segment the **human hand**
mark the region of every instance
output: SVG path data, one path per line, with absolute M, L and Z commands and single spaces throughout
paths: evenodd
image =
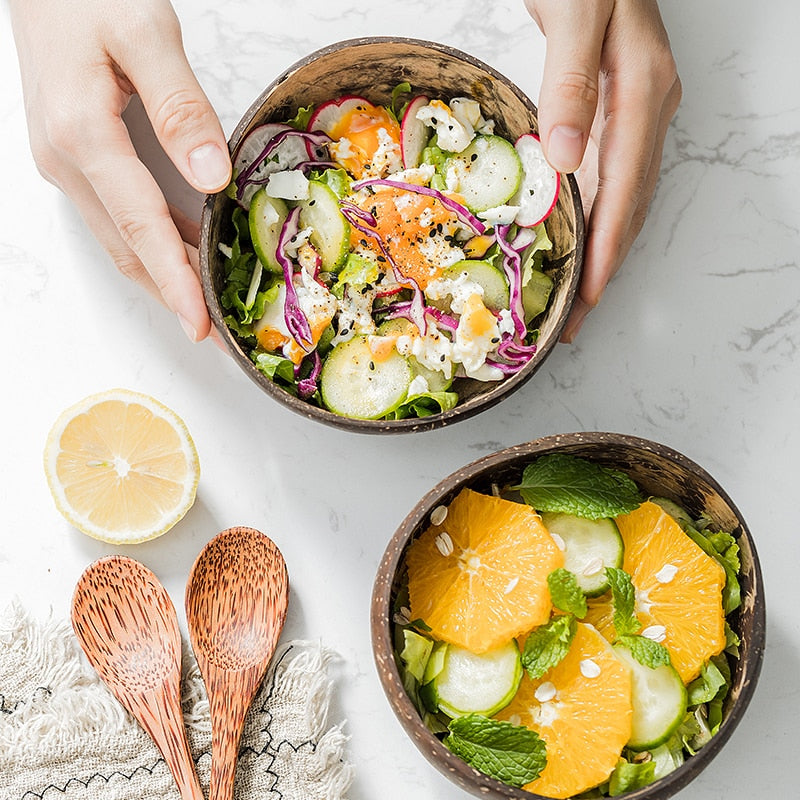
M 526 7 L 548 40 L 539 104 L 539 125 L 543 151 L 553 167 L 562 172 L 576 172 L 587 221 L 587 235 L 582 282 L 561 340 L 571 343 L 588 313 L 599 301 L 607 284 L 619 268 L 642 227 L 657 181 L 666 131 L 681 99 L 681 86 L 667 36 L 655 0 L 526 0 Z
M 189 66 L 183 49 L 179 22 L 168 0 L 86 0 L 79 4 L 58 0 L 11 0 L 12 21 L 19 59 L 32 151 L 39 171 L 73 200 L 86 222 L 122 273 L 144 286 L 176 314 L 191 341 L 200 341 L 210 333 L 211 325 L 198 276 L 196 252 L 181 239 L 190 239 L 188 220 L 172 213 L 154 178 L 137 156 L 121 116 L 133 94 L 138 93 L 163 149 L 187 181 L 201 193 L 223 189 L 231 178 L 231 165 L 221 125 Z

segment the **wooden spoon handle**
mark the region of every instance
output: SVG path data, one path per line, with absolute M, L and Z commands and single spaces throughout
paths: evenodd
M 178 681 L 168 681 L 161 689 L 120 699 L 152 738 L 165 760 L 179 790 L 182 800 L 204 800 L 192 757 L 189 749 L 180 702 L 180 689 Z
M 263 668 L 245 669 L 230 673 L 210 665 L 206 669 L 206 681 L 209 699 L 212 733 L 212 755 L 209 800 L 233 800 L 237 759 L 246 716 L 263 676 Z

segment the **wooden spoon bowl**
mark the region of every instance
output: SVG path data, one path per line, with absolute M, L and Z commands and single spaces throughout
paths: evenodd
M 236 758 L 246 714 L 264 677 L 278 641 L 286 616 L 288 601 L 288 576 L 284 560 L 276 545 L 265 535 L 251 528 L 235 527 L 222 532 L 207 544 L 192 567 L 186 593 L 186 609 L 191 641 L 209 698 L 212 728 L 212 758 L 210 800 L 229 800 L 233 795 Z
M 135 560 L 121 556 L 111 556 L 95 562 L 84 571 L 74 591 L 71 618 L 75 633 L 90 663 L 112 692 L 154 740 L 173 775 L 183 800 L 204 800 L 188 747 L 180 703 L 181 645 L 177 616 L 167 592 L 152 572 Z

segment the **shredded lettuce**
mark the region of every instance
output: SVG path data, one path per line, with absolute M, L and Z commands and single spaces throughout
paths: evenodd
M 448 391 L 417 394 L 409 398 L 394 411 L 386 415 L 385 419 L 397 420 L 415 416 L 422 418 L 447 411 L 455 407 L 458 401 L 457 393 Z

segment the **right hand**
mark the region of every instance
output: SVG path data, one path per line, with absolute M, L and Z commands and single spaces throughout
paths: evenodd
M 221 124 L 191 69 L 184 53 L 179 22 L 168 0 L 86 0 L 79 4 L 58 0 L 10 0 L 12 21 L 20 65 L 31 147 L 39 171 L 73 200 L 88 225 L 121 272 L 145 287 L 175 313 L 191 341 L 201 341 L 212 331 L 197 271 L 196 251 L 181 238 L 192 239 L 187 219 L 176 221 L 156 181 L 137 156 L 121 115 L 133 94 L 139 95 L 161 146 L 186 180 L 199 192 L 221 191 L 231 179 L 231 164 Z

